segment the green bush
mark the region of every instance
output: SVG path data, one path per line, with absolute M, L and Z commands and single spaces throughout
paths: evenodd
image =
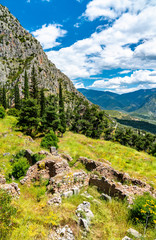
M 22 157 L 23 158 L 18 159 L 17 158 L 13 164 L 12 169 L 12 175 L 17 179 L 18 179 L 23 176 L 25 176 L 27 171 L 30 166 L 26 158 Z
M 41 160 L 46 156 L 41 154 L 36 153 L 31 156 L 32 160 L 32 163 L 33 165 L 37 162 Z
M 14 208 L 11 204 L 11 196 L 4 190 L 0 189 L 0 239 L 11 239 L 7 237 L 9 235 L 9 231 L 11 231 L 12 227 L 12 218 L 16 213 L 16 208 Z
M 5 110 L 3 106 L 0 106 L 0 118 L 4 118 L 5 116 Z
M 11 116 L 18 117 L 19 115 L 19 110 L 15 108 L 12 108 L 8 110 L 7 113 L 10 117 Z
M 57 148 L 58 148 L 58 144 L 57 144 L 59 140 L 58 139 L 58 138 L 53 131 L 50 131 L 49 133 L 45 135 L 46 136 L 42 139 L 41 144 L 41 146 L 48 149 L 49 147 L 53 146 Z
M 148 225 L 154 226 L 156 223 L 156 199 L 151 196 L 147 193 L 142 196 L 138 196 L 134 201 L 134 203 L 131 208 L 129 213 L 130 215 L 130 219 L 132 219 L 132 221 L 136 223 L 139 222 L 144 223 L 142 224 L 148 223 Z

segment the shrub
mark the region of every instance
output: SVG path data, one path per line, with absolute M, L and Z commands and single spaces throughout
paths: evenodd
M 45 156 L 42 154 L 35 153 L 35 155 L 34 153 L 31 157 L 32 159 L 32 163 L 33 165 L 37 162 L 43 159 Z
M 0 118 L 4 118 L 5 116 L 5 110 L 3 106 L 0 106 Z
M 45 148 L 50 148 L 52 146 L 56 147 L 57 148 L 58 148 L 58 144 L 57 144 L 59 140 L 58 139 L 58 138 L 53 131 L 50 131 L 49 133 L 45 135 L 46 136 L 42 139 L 41 144 L 41 146 Z
M 146 227 L 147 229 L 147 224 L 152 226 L 152 225 L 156 224 L 156 199 L 151 196 L 147 193 L 142 196 L 139 196 L 136 198 L 132 207 L 132 209 L 130 209 L 130 217 L 135 223 L 140 222 L 144 224 L 146 224 L 145 229 Z
M 0 190 L 0 239 L 10 239 L 6 237 L 11 229 L 12 223 L 12 216 L 15 215 L 16 211 L 16 207 L 15 209 L 11 204 L 11 196 L 5 191 L 1 189 Z
M 26 158 L 19 158 L 21 159 L 16 159 L 16 160 L 13 164 L 12 171 L 12 175 L 17 179 L 18 179 L 23 176 L 25 176 L 27 171 L 30 166 Z
M 15 108 L 12 108 L 8 110 L 7 113 L 10 117 L 11 116 L 18 117 L 19 115 L 19 110 Z

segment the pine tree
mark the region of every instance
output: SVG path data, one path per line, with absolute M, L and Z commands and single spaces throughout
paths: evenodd
M 31 82 L 32 86 L 31 84 L 31 90 L 32 98 L 39 100 L 38 99 L 38 81 L 37 81 L 35 68 L 33 65 L 31 76 Z
M 41 107 L 40 111 L 40 115 L 42 118 L 45 112 L 45 99 L 44 90 L 42 87 L 40 94 L 40 109 Z
M 53 130 L 54 132 L 58 130 L 60 123 L 59 118 L 58 116 L 56 107 L 54 105 L 50 105 L 46 108 L 45 113 L 42 120 L 42 131 L 48 132 L 47 131 Z
M 26 99 L 28 100 L 23 100 L 23 104 L 21 109 L 19 117 L 18 126 L 21 127 L 22 131 L 31 136 L 35 136 L 36 133 L 39 126 L 39 108 L 37 104 L 37 101 L 33 99 Z
M 24 81 L 24 92 L 23 90 L 24 94 L 24 99 L 28 99 L 29 97 L 29 89 L 28 78 L 27 73 L 25 70 Z
M 21 104 L 20 100 L 20 96 L 18 84 L 16 84 L 14 89 L 15 99 L 15 107 L 16 109 L 20 109 Z
M 6 92 L 6 88 L 4 84 L 3 86 L 2 99 L 2 104 L 5 109 L 7 108 L 7 101 Z
M 64 103 L 63 99 L 62 90 L 61 80 L 60 78 L 59 85 L 59 113 L 60 123 L 60 127 L 59 129 L 62 134 L 66 131 L 66 120 L 64 108 Z

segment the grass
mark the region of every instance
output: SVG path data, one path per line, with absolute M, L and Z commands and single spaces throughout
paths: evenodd
M 64 199 L 60 206 L 47 206 L 48 197 L 46 194 L 46 187 L 42 184 L 38 183 L 28 186 L 26 185 L 19 185 L 21 192 L 19 199 L 14 199 L 12 203 L 17 209 L 16 217 L 12 218 L 13 224 L 13 229 L 10 236 L 5 240 L 16 240 L 20 239 L 27 240 L 46 240 L 54 227 L 59 225 L 63 226 L 67 224 L 71 227 L 76 237 L 76 240 L 82 239 L 82 234 L 76 222 L 77 220 L 75 213 L 77 206 L 84 201 L 89 201 L 91 205 L 91 209 L 94 214 L 94 218 L 92 220 L 90 231 L 84 239 L 89 240 L 105 239 L 106 240 L 120 240 L 126 235 L 126 231 L 131 227 L 142 233 L 144 226 L 141 224 L 134 225 L 128 218 L 128 212 L 127 203 L 113 199 L 111 203 L 100 199 L 100 194 L 94 187 L 90 187 L 82 189 L 79 195 Z M 59 152 L 65 152 L 69 154 L 74 158 L 74 162 L 81 156 L 83 156 L 97 160 L 104 161 L 103 159 L 110 161 L 112 166 L 119 170 L 128 172 L 131 176 L 135 176 L 144 179 L 155 182 L 154 176 L 156 176 L 156 159 L 145 153 L 138 152 L 133 149 L 122 146 L 119 144 L 101 140 L 94 140 L 79 134 L 75 134 L 70 132 L 66 132 L 63 138 L 60 138 L 59 147 Z M 0 174 L 7 174 L 11 167 L 10 160 L 13 154 L 17 153 L 19 150 L 28 148 L 35 152 L 41 150 L 40 145 L 40 139 L 37 139 L 33 142 L 26 136 L 16 130 L 14 126 L 16 122 L 16 118 L 12 117 L 7 117 L 0 121 Z M 156 233 L 148 227 L 146 240 L 156 239 Z M 80 194 L 87 190 L 93 197 L 93 199 L 88 199 Z M 9 152 L 10 155 L 3 156 L 3 154 Z M 81 164 L 76 166 L 80 169 L 82 168 Z
M 66 132 L 62 138 L 59 143 L 59 152 L 65 152 L 71 155 L 75 161 L 81 156 L 90 158 L 91 159 L 101 161 L 108 160 L 111 164 L 111 166 L 120 171 L 123 171 L 129 173 L 131 177 L 136 177 L 143 180 L 148 182 L 156 187 L 156 158 L 147 154 L 143 152 L 139 152 L 134 149 L 120 145 L 120 144 L 109 141 L 99 140 L 92 139 L 80 134 L 75 134 L 71 132 Z

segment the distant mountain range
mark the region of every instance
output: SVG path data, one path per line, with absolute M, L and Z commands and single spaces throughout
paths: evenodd
M 78 89 L 86 98 L 95 104 L 99 105 L 102 109 L 109 110 L 113 110 L 129 112 L 134 112 L 134 113 L 146 116 L 156 117 L 156 88 L 152 89 L 148 89 L 140 90 L 134 92 L 122 94 L 118 94 L 107 91 L 87 90 L 89 89 L 80 88 L 82 89 Z

